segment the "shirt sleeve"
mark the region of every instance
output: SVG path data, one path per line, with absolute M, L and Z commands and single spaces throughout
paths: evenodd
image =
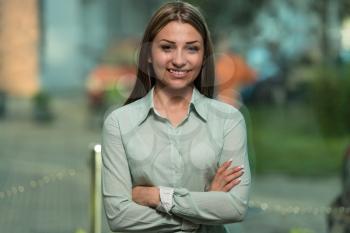
M 170 211 L 173 206 L 173 197 L 174 189 L 172 188 L 160 186 L 159 188 L 160 196 L 160 202 L 156 209 L 162 212 L 164 212 L 170 214 L 171 214 Z
M 112 231 L 143 232 L 177 232 L 175 231 L 192 232 L 199 226 L 188 222 L 188 221 L 177 216 L 171 216 L 160 212 L 152 208 L 140 205 L 132 201 L 132 183 L 128 164 L 119 129 L 118 122 L 113 115 L 109 115 L 104 122 L 102 137 L 102 159 L 103 163 L 102 172 L 102 189 L 103 201 L 109 226 Z
M 230 125 L 224 134 L 224 142 L 222 151 L 219 162 L 219 165 L 232 158 L 233 159 L 232 166 L 244 165 L 244 173 L 239 184 L 233 188 L 228 192 L 190 192 L 189 190 L 182 188 L 175 188 L 173 195 L 173 205 L 170 211 L 172 214 L 198 224 L 212 225 L 237 222 L 242 221 L 247 212 L 248 204 L 248 199 L 251 180 L 250 170 L 247 151 L 246 129 L 243 117 L 241 117 L 241 120 L 235 123 L 231 122 Z

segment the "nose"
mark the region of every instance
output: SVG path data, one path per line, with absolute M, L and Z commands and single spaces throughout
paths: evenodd
M 186 59 L 184 55 L 183 51 L 179 50 L 176 50 L 174 53 L 172 62 L 175 67 L 180 68 L 184 66 L 185 66 L 186 62 Z

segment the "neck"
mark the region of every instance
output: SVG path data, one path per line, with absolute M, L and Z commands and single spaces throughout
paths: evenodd
M 188 86 L 182 89 L 175 90 L 161 85 L 160 84 L 156 84 L 154 90 L 154 103 L 156 108 L 159 109 L 169 109 L 167 110 L 176 109 L 187 109 L 192 98 L 193 86 Z

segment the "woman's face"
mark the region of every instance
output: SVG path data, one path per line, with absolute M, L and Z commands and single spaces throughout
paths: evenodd
M 199 32 L 190 24 L 173 21 L 169 23 L 157 34 L 152 43 L 151 50 L 151 56 L 149 60 L 152 64 L 157 80 L 167 87 L 173 89 L 181 89 L 191 85 L 200 72 L 203 62 L 204 50 L 203 39 Z

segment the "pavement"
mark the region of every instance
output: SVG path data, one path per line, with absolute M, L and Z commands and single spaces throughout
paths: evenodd
M 319 177 L 309 178 L 293 177 L 275 174 L 273 175 L 257 176 L 253 178 L 251 197 L 251 201 L 250 205 L 253 207 L 249 213 L 246 220 L 242 223 L 241 232 L 248 233 L 248 232 L 271 233 L 327 233 L 326 215 L 329 210 L 329 205 L 340 192 L 340 181 L 338 177 Z
M 22 99 L 10 99 L 6 118 L 0 120 L 0 232 L 13 233 L 78 233 L 90 232 L 90 223 L 91 211 L 90 202 L 91 154 L 90 150 L 92 145 L 100 142 L 100 127 L 98 119 L 89 112 L 84 98 L 75 96 L 53 99 L 52 108 L 55 117 L 52 123 L 40 124 L 33 120 L 32 107 L 30 101 Z M 234 225 L 231 233 L 326 233 L 326 227 L 325 214 L 330 203 L 339 192 L 340 188 L 340 182 L 338 177 L 295 178 L 278 174 L 259 176 L 253 174 L 253 182 L 251 196 L 251 207 L 245 222 Z M 104 217 L 102 223 L 102 233 L 110 232 Z

